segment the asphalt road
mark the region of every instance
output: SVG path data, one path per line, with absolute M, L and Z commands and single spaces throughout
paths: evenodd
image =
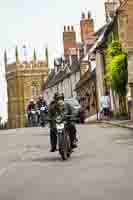
M 78 126 L 79 143 L 79 147 L 72 155 L 70 160 L 63 162 L 57 152 L 53 154 L 49 152 L 50 145 L 49 147 L 48 129 L 38 128 L 18 129 L 16 130 L 0 131 L 0 200 L 69 200 L 132 200 L 133 198 L 133 132 L 129 130 L 109 126 L 99 125 L 86 125 L 84 126 Z

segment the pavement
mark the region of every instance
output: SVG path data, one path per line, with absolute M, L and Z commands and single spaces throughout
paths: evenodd
M 112 119 L 114 118 L 107 120 L 97 120 L 97 115 L 94 115 L 90 117 L 85 120 L 86 125 L 87 124 L 97 123 L 101 123 L 117 126 L 123 128 L 127 128 L 132 130 L 133 128 L 133 121 L 131 120 L 126 120 Z
M 133 121 L 129 120 L 107 120 L 109 121 L 104 120 L 100 122 L 103 123 L 104 123 L 112 125 L 121 127 L 122 128 L 127 128 L 133 130 Z
M 69 160 L 64 162 L 60 158 L 58 152 L 52 153 L 49 152 L 49 132 L 48 128 L 32 128 L 0 131 L 0 200 L 57 200 L 103 200 L 133 200 L 133 134 L 131 130 L 100 123 L 101 124 L 96 124 L 77 126 L 79 141 L 79 148 L 74 152 Z

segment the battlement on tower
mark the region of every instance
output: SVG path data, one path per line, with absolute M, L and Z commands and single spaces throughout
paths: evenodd
M 28 70 L 36 70 L 34 69 L 41 70 L 47 70 L 48 72 L 48 51 L 46 48 L 45 52 L 45 56 L 44 60 L 37 60 L 37 58 L 35 50 L 34 51 L 32 60 L 28 60 L 24 61 L 25 60 L 21 59 L 20 58 L 17 47 L 16 46 L 15 55 L 15 60 L 14 62 L 10 62 L 9 64 L 8 59 L 6 51 L 5 52 L 4 57 L 5 67 L 6 73 L 14 72 L 25 70 L 25 71 Z
M 7 64 L 6 70 L 7 74 L 8 72 L 12 72 L 26 70 L 34 70 L 32 69 L 36 70 L 35 69 L 39 70 L 44 69 L 45 66 L 47 68 L 48 67 L 46 63 L 46 62 L 39 61 L 35 63 L 34 64 L 31 60 L 31 62 L 24 62 L 17 64 L 16 62 L 9 64 Z

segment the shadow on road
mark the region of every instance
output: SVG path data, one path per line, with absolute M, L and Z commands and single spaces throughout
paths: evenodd
M 40 163 L 45 162 L 56 162 L 61 161 L 61 159 L 58 155 L 58 157 L 54 156 L 56 157 L 44 157 L 33 159 L 31 159 L 31 162 L 42 162 Z
M 41 162 L 39 163 L 48 162 L 58 162 L 63 160 L 61 159 L 60 155 L 57 154 L 57 155 L 50 157 L 51 156 L 47 157 L 49 156 L 45 157 L 42 157 L 29 160 L 29 161 L 34 162 Z M 96 158 L 96 155 L 95 154 L 91 154 L 87 153 L 85 154 L 78 154 L 76 155 L 72 154 L 71 157 L 65 162 L 76 160 L 74 161 L 79 160 L 80 160 L 80 161 L 85 159 L 89 159 L 92 158 L 90 159 Z

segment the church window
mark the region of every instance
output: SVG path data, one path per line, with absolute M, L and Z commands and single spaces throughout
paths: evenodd
M 34 81 L 33 83 L 32 81 L 32 96 L 35 97 L 39 96 L 39 88 L 38 83 Z

